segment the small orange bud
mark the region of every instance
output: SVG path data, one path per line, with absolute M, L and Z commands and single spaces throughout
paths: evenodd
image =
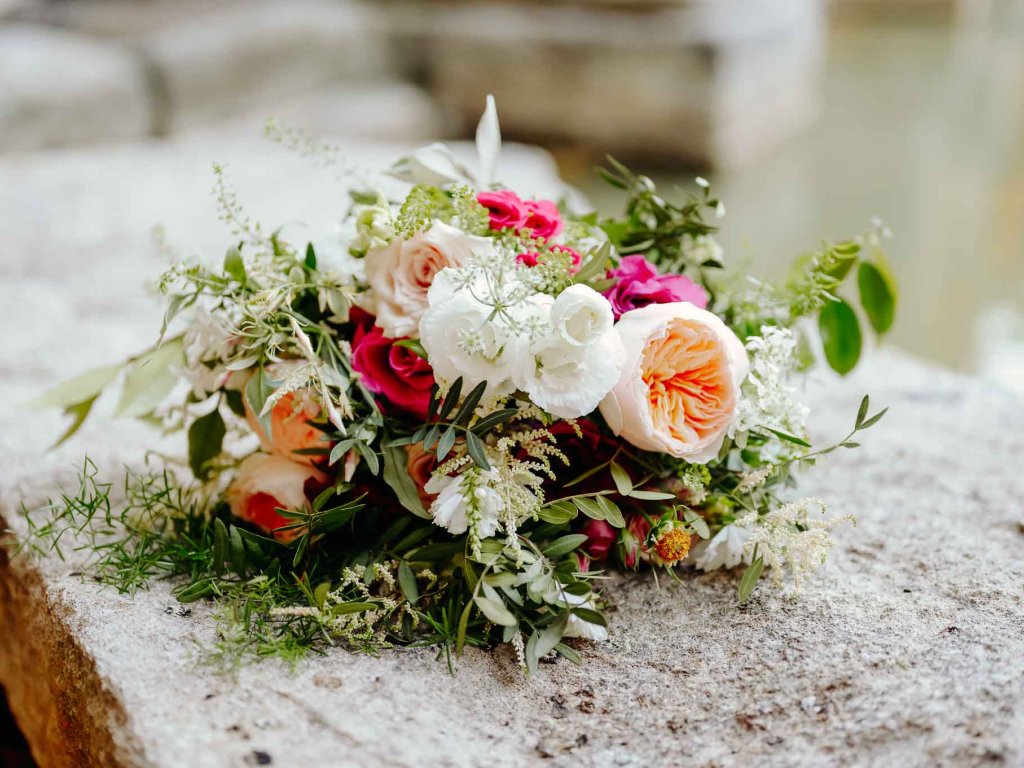
M 690 550 L 691 538 L 689 534 L 679 529 L 671 529 L 662 534 L 655 543 L 654 550 L 658 558 L 666 565 L 673 565 L 685 558 Z

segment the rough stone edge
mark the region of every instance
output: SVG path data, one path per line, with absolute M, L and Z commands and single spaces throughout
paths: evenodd
M 10 709 L 31 748 L 33 757 L 41 768 L 99 765 L 115 768 L 150 765 L 142 747 L 126 726 L 129 718 L 117 696 L 104 685 L 92 656 L 76 641 L 71 607 L 47 587 L 40 573 L 24 555 L 12 556 L 14 541 L 2 508 L 0 510 L 0 681 L 8 698 Z

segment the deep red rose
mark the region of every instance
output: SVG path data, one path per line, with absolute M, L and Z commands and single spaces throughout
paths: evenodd
M 364 327 L 358 328 L 352 343 L 352 369 L 362 375 L 363 384 L 372 392 L 383 396 L 394 407 L 412 414 L 421 419 L 426 418 L 430 400 L 430 391 L 435 381 L 431 367 L 427 361 L 406 347 L 395 344 L 398 340 L 385 337 L 380 328 L 374 326 L 368 329 Z

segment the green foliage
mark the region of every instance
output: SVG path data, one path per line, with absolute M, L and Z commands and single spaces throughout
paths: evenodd
M 826 304 L 819 313 L 819 329 L 826 358 L 829 364 L 838 374 L 845 375 L 855 367 L 861 355 L 862 341 L 859 322 L 855 312 L 846 301 L 839 299 Z

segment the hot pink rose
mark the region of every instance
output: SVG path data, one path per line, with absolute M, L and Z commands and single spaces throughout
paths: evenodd
M 604 293 L 611 304 L 616 319 L 626 312 L 652 304 L 662 304 L 685 301 L 703 309 L 707 307 L 708 297 L 704 289 L 684 275 L 659 275 L 655 266 L 639 255 L 625 256 L 618 267 L 608 271 L 609 277 L 616 278 L 616 283 Z
M 384 396 L 390 404 L 421 419 L 426 417 L 430 400 L 430 391 L 435 381 L 430 364 L 410 349 L 396 344 L 397 340 L 386 337 L 378 326 L 368 329 L 358 328 L 352 343 L 352 369 L 361 374 L 364 385 L 373 393 Z
M 559 245 L 552 245 L 550 251 L 565 253 L 569 255 L 572 261 L 572 265 L 569 270 L 569 275 L 577 272 L 582 259 L 581 255 L 575 250 L 567 246 Z M 517 261 L 528 267 L 534 267 L 539 263 L 540 255 L 536 250 L 524 253 L 517 254 Z
M 508 190 L 478 192 L 477 201 L 488 210 L 490 218 L 490 229 L 498 231 L 511 228 L 516 230 L 525 225 L 529 214 L 526 206 L 516 193 Z
M 563 230 L 563 223 L 555 202 L 548 200 L 533 200 L 525 202 L 528 216 L 522 228 L 531 230 L 532 237 L 550 239 L 558 235 Z
M 591 558 L 597 560 L 604 560 L 617 539 L 617 533 L 614 527 L 607 522 L 602 520 L 588 519 L 579 532 L 589 538 L 580 548 Z

